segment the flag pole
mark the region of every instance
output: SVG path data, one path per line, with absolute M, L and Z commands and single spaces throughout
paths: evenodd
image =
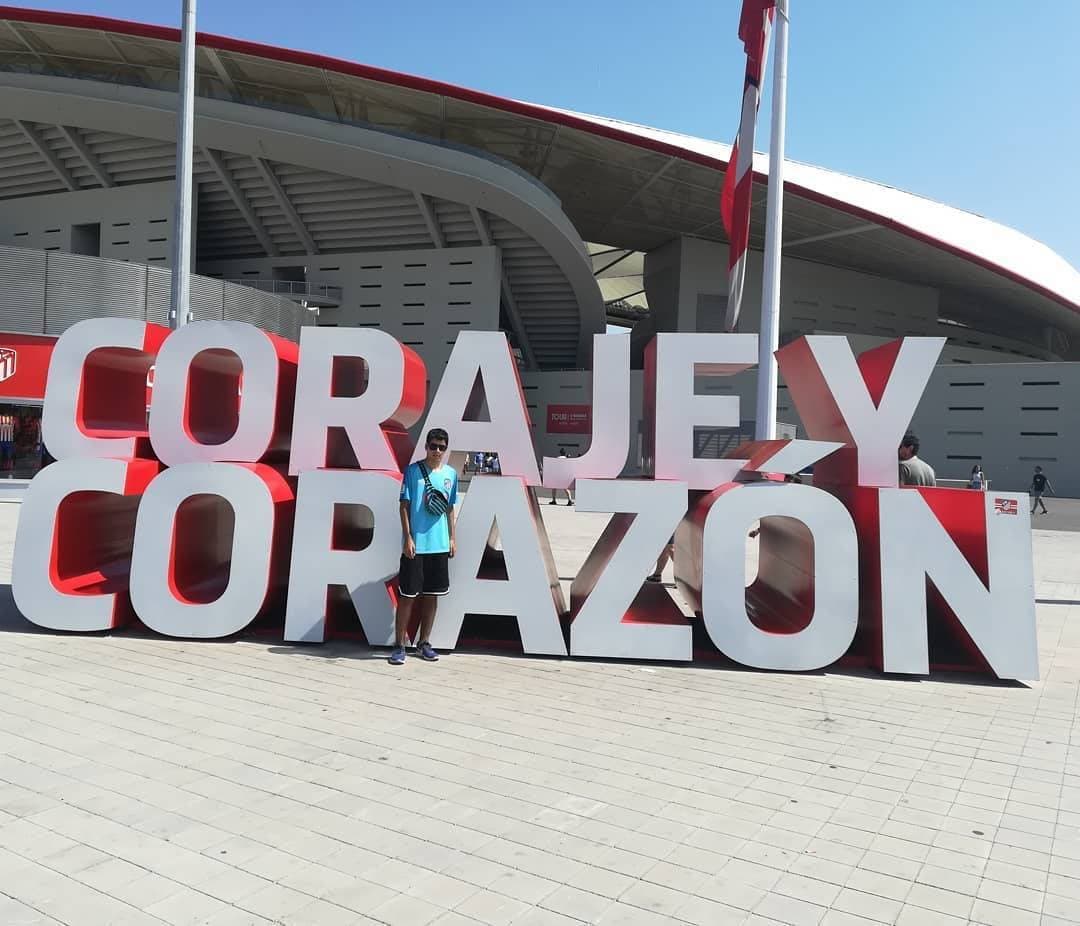
M 188 323 L 190 314 L 191 221 L 195 76 L 196 0 L 183 0 L 181 56 L 178 93 L 177 122 L 176 175 L 169 327 L 174 329 Z
M 755 431 L 757 440 L 775 439 L 778 374 L 774 353 L 779 346 L 781 256 L 782 232 L 788 41 L 788 0 L 777 0 L 775 36 L 771 131 L 761 316 L 759 331 L 759 358 Z

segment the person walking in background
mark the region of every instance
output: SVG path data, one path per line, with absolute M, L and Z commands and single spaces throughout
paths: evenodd
M 1033 500 L 1030 514 L 1034 515 L 1038 506 L 1042 507 L 1042 514 L 1048 514 L 1043 498 L 1044 493 L 1048 491 L 1053 493 L 1054 491 L 1049 480 L 1043 472 L 1041 466 L 1036 466 L 1032 479 L 1029 492 Z
M 969 481 L 969 488 L 982 491 L 985 487 L 985 477 L 979 464 L 974 464 Z
M 914 434 L 908 433 L 904 437 L 898 450 L 899 468 L 899 484 L 907 486 L 936 486 L 936 475 L 932 467 L 918 457 L 920 446 L 919 439 Z
M 448 433 L 436 427 L 427 434 L 425 460 L 409 464 L 403 476 L 400 498 L 400 517 L 404 539 L 399 568 L 399 600 L 395 624 L 395 643 L 388 660 L 393 666 L 405 663 L 405 644 L 409 625 L 415 614 L 420 618 L 415 652 L 425 661 L 436 661 L 439 657 L 429 641 L 436 613 L 437 598 L 449 592 L 449 559 L 455 555 L 455 535 L 458 477 L 456 471 L 444 462 L 448 452 Z

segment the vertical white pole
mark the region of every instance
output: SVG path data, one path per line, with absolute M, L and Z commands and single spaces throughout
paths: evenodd
M 759 358 L 755 431 L 757 440 L 775 439 L 778 374 L 774 351 L 778 350 L 780 314 L 780 294 L 786 104 L 788 43 L 788 0 L 778 0 L 776 10 L 775 49 L 769 172 L 761 315 L 759 331 Z
M 183 0 L 182 41 L 178 94 L 175 205 L 174 214 L 171 295 L 169 317 L 169 327 L 174 329 L 189 322 L 191 243 L 191 220 L 195 68 L 196 0 Z

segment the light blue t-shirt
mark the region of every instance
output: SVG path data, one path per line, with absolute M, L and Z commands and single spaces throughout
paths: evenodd
M 414 462 L 407 467 L 403 476 L 400 500 L 409 503 L 409 522 L 417 554 L 449 553 L 449 536 L 448 514 L 435 515 L 428 511 L 423 502 L 426 485 L 419 462 Z M 445 464 L 428 473 L 433 487 L 447 497 L 451 506 L 456 505 L 458 478 L 457 471 Z

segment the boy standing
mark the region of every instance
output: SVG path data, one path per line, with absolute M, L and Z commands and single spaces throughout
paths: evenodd
M 393 666 L 405 663 L 405 643 L 409 624 L 415 614 L 420 622 L 415 652 L 424 660 L 434 661 L 439 658 L 429 640 L 436 613 L 437 597 L 449 592 L 448 561 L 455 553 L 455 531 L 458 476 L 455 470 L 444 462 L 448 452 L 448 433 L 440 428 L 434 428 L 426 435 L 426 459 L 409 464 L 404 473 L 400 498 L 400 514 L 404 540 L 399 570 L 399 602 L 396 616 L 395 643 L 388 660 Z

